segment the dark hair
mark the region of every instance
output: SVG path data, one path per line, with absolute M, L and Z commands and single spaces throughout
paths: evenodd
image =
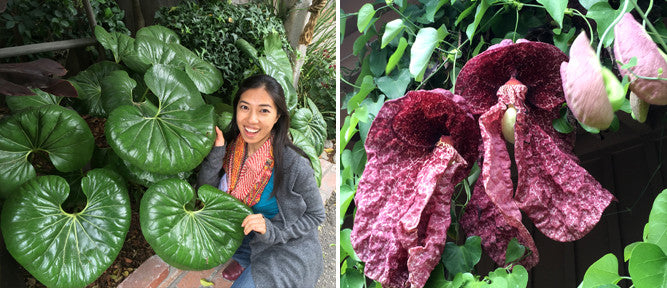
M 302 150 L 295 146 L 289 137 L 290 119 L 290 115 L 287 106 L 282 86 L 273 77 L 263 74 L 248 77 L 242 81 L 235 95 L 233 102 L 233 115 L 232 120 L 227 129 L 225 137 L 229 141 L 235 141 L 240 132 L 239 128 L 236 122 L 237 112 L 237 106 L 243 93 L 250 89 L 263 88 L 267 91 L 276 106 L 279 119 L 274 125 L 271 132 L 273 136 L 273 145 L 275 182 L 273 187 L 280 187 L 284 177 L 284 169 L 280 169 L 283 163 L 284 151 L 288 146 L 301 155 L 307 158 L 306 154 Z

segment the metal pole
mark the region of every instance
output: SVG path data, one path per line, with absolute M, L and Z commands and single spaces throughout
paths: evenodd
M 39 43 L 37 44 L 31 44 L 19 46 L 0 48 L 0 58 L 12 57 L 37 53 L 53 51 L 87 46 L 96 44 L 97 40 L 94 38 L 84 38 L 80 39 L 76 39 L 59 41 Z

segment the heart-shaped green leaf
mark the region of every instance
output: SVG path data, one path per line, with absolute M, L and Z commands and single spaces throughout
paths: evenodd
M 365 3 L 360 9 L 357 16 L 357 26 L 358 30 L 360 33 L 364 33 L 364 32 L 373 19 L 374 16 L 376 12 L 372 4 L 370 3 Z
M 134 53 L 134 39 L 122 33 L 116 32 L 108 33 L 104 28 L 100 26 L 96 26 L 94 32 L 96 38 L 100 43 L 103 47 L 111 51 L 114 56 L 115 63 L 120 63 L 121 60 L 127 56 Z
M 51 104 L 54 105 L 59 105 L 63 98 L 54 95 L 43 91 L 39 89 L 31 89 L 36 95 L 20 96 L 5 96 L 5 100 L 8 106 L 13 113 L 32 108 L 37 108 L 42 106 Z
M 421 82 L 423 78 L 427 65 L 435 49 L 446 35 L 444 35 L 441 31 L 431 27 L 427 27 L 425 28 L 421 28 L 418 32 L 414 43 L 411 48 L 411 55 L 409 69 L 411 74 L 416 81 Z
M 201 162 L 211 149 L 215 136 L 213 107 L 205 104 L 199 92 L 186 73 L 178 69 L 159 64 L 153 66 L 146 72 L 144 79 L 147 86 L 158 98 L 158 108 L 147 101 L 139 105 L 126 105 L 118 107 L 110 114 L 106 124 L 106 135 L 110 145 L 120 157 L 143 170 L 163 174 L 174 174 L 194 169 Z
M 5 198 L 20 185 L 36 176 L 36 171 L 28 160 L 29 153 L 41 151 L 46 152 L 56 169 L 62 172 L 69 172 L 81 168 L 90 160 L 94 146 L 94 138 L 85 121 L 74 111 L 55 105 L 47 105 L 36 109 L 28 110 L 10 117 L 0 120 L 0 184 L 0 197 Z
M 209 185 L 205 185 L 199 188 L 198 197 L 204 207 L 199 210 L 193 211 L 186 208 L 195 199 L 195 193 L 191 186 L 183 180 L 177 179 L 168 179 L 159 182 L 148 189 L 142 198 L 140 210 L 140 221 L 143 233 L 147 241 L 164 261 L 171 265 L 180 269 L 193 270 L 203 270 L 211 268 L 226 262 L 235 252 L 240 245 L 244 236 L 241 224 L 244 218 L 252 212 L 249 208 L 232 196 Z
M 380 77 L 381 78 L 376 79 L 377 87 L 390 99 L 396 99 L 402 97 L 406 92 L 407 88 L 411 82 L 410 72 L 406 69 L 402 69 L 393 75 Z
M 663 252 L 659 246 L 651 243 L 641 243 L 632 250 L 632 254 L 628 262 L 628 270 L 633 282 L 634 287 L 641 288 L 663 287 L 667 287 L 667 255 Z
M 446 243 L 442 258 L 445 266 L 451 275 L 455 275 L 458 273 L 470 272 L 479 261 L 481 257 L 481 238 L 478 236 L 472 236 L 467 238 L 464 245 L 460 246 L 457 245 L 453 242 L 448 242 Z
M 382 36 L 382 41 L 381 46 L 380 48 L 384 49 L 386 45 L 390 43 L 394 38 L 402 34 L 403 30 L 405 26 L 402 19 L 395 19 L 395 20 L 388 22 L 385 27 L 385 31 Z
M 318 186 L 319 186 L 321 182 L 322 174 L 321 168 L 319 160 L 319 155 L 310 140 L 302 133 L 296 129 L 290 128 L 289 130 L 292 138 L 292 142 L 298 147 L 305 152 L 309 159 L 311 163 L 311 167 L 313 168 L 316 179 Z
M 663 190 L 655 199 L 649 216 L 649 220 L 646 226 L 646 242 L 655 244 L 662 249 L 663 253 L 667 254 L 667 190 Z
M 114 71 L 122 69 L 120 65 L 110 61 L 103 61 L 92 65 L 84 71 L 69 79 L 75 87 L 79 95 L 78 99 L 82 101 L 83 109 L 88 114 L 96 116 L 106 117 L 109 111 L 104 110 L 101 100 L 101 86 L 102 79 Z
M 178 66 L 183 68 L 190 78 L 196 85 L 200 92 L 208 94 L 214 93 L 216 91 L 222 86 L 223 82 L 221 72 L 213 65 L 203 60 L 194 53 L 185 47 L 177 43 L 173 43 L 169 45 L 179 56 L 175 59 Z
M 291 127 L 302 133 L 306 139 L 309 139 L 314 148 L 318 156 L 323 152 L 324 142 L 326 138 L 326 123 L 321 114 L 312 100 L 308 99 L 309 108 L 299 108 L 292 117 L 292 122 Z
M 145 63 L 156 64 L 169 64 L 173 62 L 177 56 L 176 51 L 172 50 L 168 44 L 156 38 L 146 36 L 144 37 L 137 37 L 135 41 L 135 45 L 138 57 L 141 61 Z
M 70 189 L 66 180 L 58 176 L 44 176 L 33 179 L 20 187 L 17 194 L 5 202 L 2 212 L 2 231 L 8 250 L 19 263 L 44 285 L 51 287 L 83 287 L 95 280 L 111 265 L 121 249 L 130 225 L 130 207 L 128 194 L 124 185 L 112 171 L 104 169 L 95 169 L 82 179 L 82 189 L 87 198 L 87 203 L 81 212 L 71 214 L 62 210 L 61 205 L 69 195 Z
M 190 171 L 180 172 L 176 174 L 170 175 L 149 172 L 141 169 L 118 157 L 114 151 L 110 148 L 99 148 L 101 149 L 96 149 L 91 160 L 91 165 L 94 167 L 102 167 L 117 171 L 125 179 L 130 182 L 141 185 L 145 187 L 149 187 L 158 182 L 163 180 L 173 178 L 186 179 L 193 173 Z
M 613 254 L 609 253 L 604 256 L 595 262 L 586 270 L 581 287 L 584 288 L 589 288 L 596 287 L 600 285 L 609 284 L 616 284 L 621 278 L 618 272 L 618 260 Z

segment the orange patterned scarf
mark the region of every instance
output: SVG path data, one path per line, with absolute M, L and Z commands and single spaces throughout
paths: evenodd
M 236 140 L 229 144 L 226 150 L 226 154 L 223 160 L 223 167 L 227 176 L 228 190 L 227 192 L 247 205 L 252 206 L 256 204 L 261 197 L 262 192 L 269 181 L 273 170 L 274 162 L 272 143 L 272 137 L 266 140 L 265 142 L 253 155 L 246 159 L 247 148 L 243 138 L 239 135 Z

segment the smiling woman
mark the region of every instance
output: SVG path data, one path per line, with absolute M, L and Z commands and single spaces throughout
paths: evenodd
M 292 143 L 288 136 L 290 120 L 282 86 L 273 78 L 266 75 L 255 75 L 243 81 L 234 99 L 234 112 L 226 136 L 217 128 L 215 146 L 202 164 L 198 177 L 198 185 L 209 184 L 229 193 L 252 208 L 253 213 L 242 221 L 245 236 L 242 243 L 223 272 L 224 277 L 234 282 L 233 287 L 314 287 L 323 269 L 321 246 L 318 239 L 318 226 L 323 222 L 325 215 L 320 194 L 311 167 L 304 153 Z

